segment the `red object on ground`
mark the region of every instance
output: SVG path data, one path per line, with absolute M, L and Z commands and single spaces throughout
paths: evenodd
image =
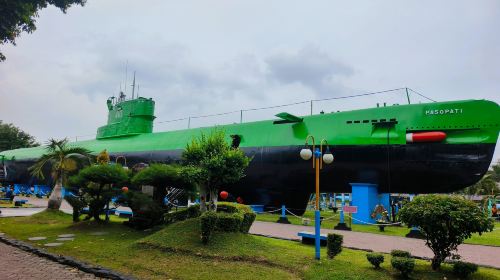
M 437 131 L 433 131 L 431 132 L 425 132 L 407 133 L 406 135 L 406 139 L 407 143 L 420 142 L 440 142 L 446 139 L 446 135 L 447 136 L 445 132 Z
M 227 199 L 229 194 L 227 193 L 229 192 L 223 191 L 221 193 L 220 191 L 220 196 L 223 200 Z
M 122 191 L 126 193 L 126 191 L 127 193 L 129 189 L 127 188 L 129 187 L 124 186 L 123 188 L 122 186 Z
M 244 201 L 243 200 L 241 197 L 237 197 L 236 201 L 241 204 L 243 204 Z

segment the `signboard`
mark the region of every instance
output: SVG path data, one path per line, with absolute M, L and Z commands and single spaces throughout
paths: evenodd
M 357 206 L 344 206 L 343 209 L 344 213 L 357 213 L 357 208 L 358 210 Z

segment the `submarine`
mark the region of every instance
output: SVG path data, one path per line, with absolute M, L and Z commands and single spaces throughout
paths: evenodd
M 351 192 L 350 183 L 369 183 L 377 185 L 379 193 L 447 193 L 456 191 L 478 182 L 489 168 L 492 159 L 500 128 L 500 107 L 495 102 L 484 100 L 463 100 L 457 101 L 384 106 L 348 111 L 325 113 L 307 116 L 297 116 L 284 112 L 277 114 L 277 119 L 216 126 L 225 132 L 228 142 L 244 151 L 246 155 L 252 157 L 244 177 L 238 183 L 222 188 L 247 203 L 276 207 L 284 205 L 299 212 L 304 210 L 310 195 L 314 190 L 314 171 L 310 161 L 303 161 L 299 154 L 304 147 L 308 135 L 327 140 L 329 149 L 335 158 L 332 164 L 324 165 L 320 175 L 322 192 Z M 120 160 L 129 168 L 146 163 L 170 163 L 180 161 L 182 152 L 193 138 L 212 131 L 214 127 L 206 127 L 153 133 L 155 101 L 150 98 L 141 97 L 128 99 L 123 95 L 117 99 L 111 98 L 107 100 L 108 114 L 107 124 L 98 128 L 96 138 L 92 140 L 72 142 L 68 145 L 87 148 L 97 154 L 106 148 L 113 161 Z M 43 146 L 1 152 L 0 180 L 6 183 L 41 184 L 30 175 L 28 169 L 45 151 Z

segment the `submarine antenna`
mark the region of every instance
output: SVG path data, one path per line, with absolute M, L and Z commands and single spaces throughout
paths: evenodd
M 126 91 L 123 93 L 127 94 L 126 93 L 127 86 L 126 88 L 127 81 L 128 67 L 128 60 L 126 61 L 125 76 L 125 81 L 124 85 L 125 85 L 124 91 Z
M 139 98 L 139 83 L 137 86 L 137 98 Z
M 135 76 L 136 72 L 134 70 L 134 74 L 132 88 L 133 86 L 132 93 L 132 99 L 134 99 L 135 89 Z

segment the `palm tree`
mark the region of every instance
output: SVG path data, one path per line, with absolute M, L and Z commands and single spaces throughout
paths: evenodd
M 31 174 L 41 179 L 44 179 L 43 169 L 47 164 L 51 164 L 51 175 L 55 183 L 53 190 L 49 198 L 48 204 L 48 208 L 56 210 L 60 208 L 62 201 L 62 186 L 66 181 L 68 173 L 75 171 L 78 167 L 78 162 L 85 158 L 89 159 L 91 155 L 91 151 L 84 148 L 76 147 L 69 147 L 67 144 L 69 139 L 65 139 L 60 140 L 50 139 L 46 147 L 47 153 L 41 156 L 34 165 L 30 167 Z

